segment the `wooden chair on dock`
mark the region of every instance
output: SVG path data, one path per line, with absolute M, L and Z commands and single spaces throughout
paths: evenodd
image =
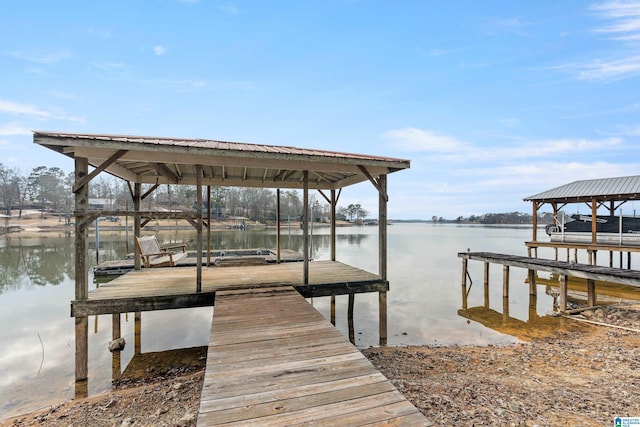
M 177 262 L 187 257 L 186 248 L 186 244 L 180 244 L 161 247 L 160 246 L 156 237 L 154 236 L 135 236 L 136 245 L 140 255 L 142 264 L 147 268 L 158 267 L 175 266 Z M 177 248 L 182 248 L 182 252 L 175 252 L 171 250 Z

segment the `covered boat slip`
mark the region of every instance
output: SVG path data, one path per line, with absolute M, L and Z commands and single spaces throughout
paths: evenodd
M 620 267 L 622 267 L 622 253 L 627 251 L 627 268 L 631 268 L 631 252 L 640 252 L 640 232 L 603 233 L 598 231 L 598 221 L 591 221 L 589 229 L 580 236 L 572 239 L 577 233 L 566 233 L 556 232 L 549 241 L 538 239 L 538 228 L 537 219 L 539 210 L 547 203 L 552 207 L 556 227 L 562 227 L 562 220 L 560 214 L 561 209 L 570 204 L 586 204 L 589 210 L 588 218 L 598 218 L 598 209 L 606 211 L 608 216 L 613 216 L 616 211 L 622 212 L 622 207 L 630 201 L 640 200 L 640 176 L 619 177 L 577 181 L 527 197 L 524 201 L 531 201 L 533 209 L 533 231 L 532 240 L 526 243 L 530 256 L 538 257 L 538 247 L 547 247 L 554 248 L 555 254 L 555 259 L 558 259 L 558 249 L 567 248 L 567 261 L 572 248 L 576 259 L 578 249 L 587 250 L 590 264 L 597 264 L 597 251 L 609 251 L 609 266 L 614 267 L 613 252 L 620 252 Z
M 408 160 L 377 156 L 280 146 L 259 145 L 211 140 L 47 132 L 35 131 L 34 142 L 75 160 L 75 181 L 73 187 L 75 198 L 75 297 L 73 303 L 75 322 L 76 390 L 87 390 L 79 383 L 86 382 L 88 375 L 88 314 L 95 311 L 117 313 L 147 309 L 164 309 L 212 304 L 216 289 L 211 278 L 237 274 L 217 282 L 218 286 L 244 287 L 251 288 L 280 280 L 306 292 L 328 295 L 344 292 L 355 293 L 356 289 L 379 292 L 380 344 L 386 343 L 387 267 L 387 175 L 411 167 Z M 211 206 L 211 186 L 276 188 L 277 264 L 249 267 L 243 266 L 203 269 L 203 254 L 211 253 L 211 209 L 199 209 L 189 212 L 142 212 L 142 201 L 163 184 L 192 185 L 196 187 L 195 207 Z M 142 226 L 156 218 L 184 219 L 194 227 L 196 234 L 196 256 L 195 268 L 173 267 L 159 271 L 148 270 L 131 272 L 109 284 L 89 292 L 88 267 L 88 228 L 97 218 L 105 215 L 134 217 L 134 236 L 142 236 Z M 336 262 L 336 209 L 343 187 L 368 181 L 378 192 L 378 274 L 374 275 Z M 303 263 L 280 264 L 280 190 L 284 189 L 302 189 L 303 195 L 302 229 L 303 239 Z M 128 182 L 133 204 L 133 211 L 90 211 L 88 200 L 90 182 L 103 171 Z M 317 190 L 330 206 L 331 250 L 329 263 L 310 263 L 309 190 Z M 268 268 L 258 275 L 246 275 L 250 268 Z M 136 249 L 133 269 L 140 270 L 140 255 Z M 315 283 L 316 268 L 326 268 L 321 274 L 319 283 Z M 177 286 L 186 290 L 168 290 Z M 288 272 L 280 277 L 276 272 Z

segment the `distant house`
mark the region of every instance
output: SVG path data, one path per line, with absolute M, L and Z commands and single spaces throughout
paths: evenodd
M 89 198 L 89 210 L 101 210 L 106 211 L 113 210 L 117 210 L 118 208 L 117 204 L 115 199 L 101 198 Z

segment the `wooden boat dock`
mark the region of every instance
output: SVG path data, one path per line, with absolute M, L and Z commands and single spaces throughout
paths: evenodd
M 422 426 L 433 425 L 351 344 L 291 286 L 283 287 L 219 292 L 217 296 L 197 426 L 223 425 L 227 426 L 338 425 L 393 425 Z
M 485 266 L 484 274 L 485 286 L 488 286 L 488 279 L 489 263 L 501 264 L 503 268 L 503 297 L 508 299 L 509 291 L 509 267 L 519 267 L 529 270 L 529 279 L 530 293 L 535 296 L 536 290 L 535 271 L 544 271 L 558 274 L 560 285 L 560 310 L 565 312 L 568 289 L 567 282 L 569 276 L 585 279 L 587 284 L 588 298 L 588 304 L 591 306 L 595 305 L 596 297 L 595 281 L 603 281 L 623 284 L 640 288 L 640 271 L 573 262 L 568 262 L 488 252 L 462 252 L 457 254 L 463 261 L 462 279 L 463 295 L 463 301 L 466 297 L 468 272 L 467 265 L 469 259 L 484 262 Z

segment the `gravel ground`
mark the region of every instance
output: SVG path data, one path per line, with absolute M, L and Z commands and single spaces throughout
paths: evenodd
M 611 426 L 615 416 L 640 416 L 640 351 L 638 347 L 640 326 L 640 310 L 637 306 L 599 307 L 573 316 L 596 324 L 583 323 L 557 318 L 563 325 L 551 336 L 512 346 L 368 348 L 362 351 L 396 386 L 399 390 L 437 426 Z M 2 422 L 2 426 L 195 426 L 203 377 L 203 368 L 190 366 L 156 373 L 155 377 L 120 382 L 110 393 L 86 399 L 76 400 Z M 597 324 L 614 324 L 617 328 Z

